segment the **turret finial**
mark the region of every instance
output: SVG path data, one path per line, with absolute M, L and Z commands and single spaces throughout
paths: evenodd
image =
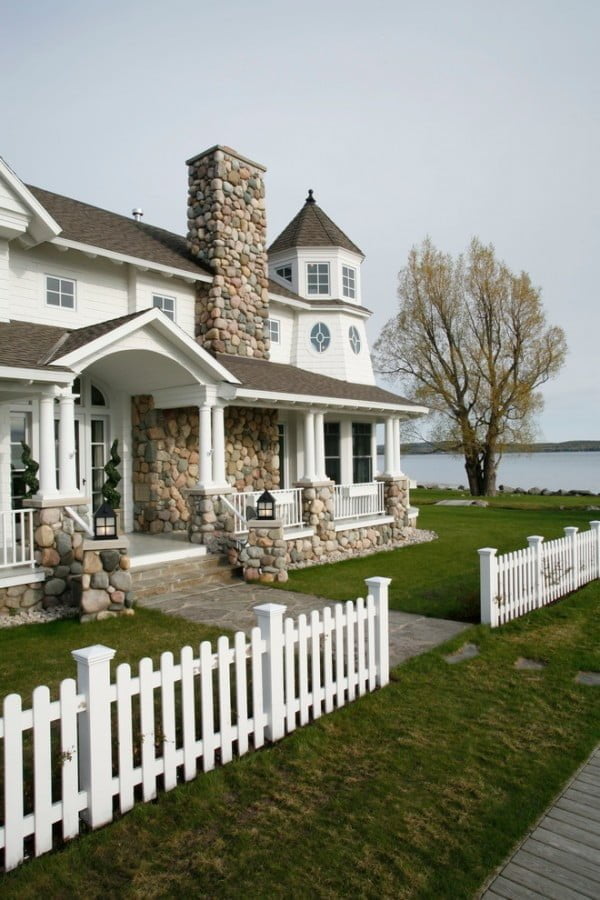
M 308 204 L 308 203 L 312 204 L 316 203 L 316 202 L 313 195 L 313 191 L 314 190 L 310 189 L 308 191 L 308 195 L 305 202 Z

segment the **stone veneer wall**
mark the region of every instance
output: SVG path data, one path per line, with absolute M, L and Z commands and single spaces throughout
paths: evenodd
M 212 513 L 203 500 L 199 502 L 188 500 L 188 492 L 196 487 L 198 479 L 198 411 L 195 407 L 169 410 L 154 409 L 152 396 L 138 396 L 133 398 L 132 422 L 133 428 L 133 460 L 132 467 L 135 531 L 155 533 L 190 530 L 190 525 L 209 524 L 215 522 L 194 522 L 199 514 Z M 235 490 L 277 488 L 279 483 L 277 410 L 243 407 L 227 407 L 225 411 L 225 458 L 227 479 Z
M 214 277 L 211 285 L 199 284 L 196 303 L 196 337 L 206 350 L 269 359 L 269 340 L 265 334 L 264 324 L 268 314 L 268 277 L 267 272 L 265 195 L 263 177 L 264 167 L 239 156 L 228 148 L 215 147 L 189 161 L 188 228 L 188 246 L 192 254 L 214 271 Z
M 247 543 L 240 552 L 239 562 L 242 566 L 244 579 L 248 581 L 258 581 L 262 583 L 284 583 L 288 580 L 286 556 L 286 542 L 283 536 L 283 529 L 281 523 L 275 521 L 268 523 L 249 523 L 248 539 Z
M 236 491 L 249 490 L 278 489 L 280 482 L 280 472 L 278 426 L 278 417 L 277 410 L 232 406 L 225 409 L 225 432 L 226 440 L 225 455 L 227 480 Z
M 133 604 L 132 581 L 130 570 L 130 561 L 125 547 L 113 547 L 114 541 L 103 542 L 110 547 L 101 548 L 103 543 L 86 540 L 84 544 L 83 561 L 83 572 L 81 576 L 81 590 L 79 601 L 81 622 L 112 618 L 121 615 L 134 615 Z

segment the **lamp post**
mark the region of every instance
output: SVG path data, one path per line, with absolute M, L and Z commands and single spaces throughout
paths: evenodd
M 115 512 L 106 502 L 103 502 L 94 515 L 94 537 L 96 540 L 109 539 L 117 539 L 117 524 Z
M 256 507 L 257 513 L 257 519 L 262 520 L 275 520 L 275 498 L 266 489 L 258 499 Z

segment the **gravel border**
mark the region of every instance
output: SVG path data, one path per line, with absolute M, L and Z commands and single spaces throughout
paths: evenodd
M 79 609 L 71 606 L 58 605 L 52 608 L 46 609 L 25 609 L 17 610 L 13 613 L 0 615 L 0 629 L 17 627 L 23 625 L 40 624 L 66 618 L 74 618 L 79 616 Z

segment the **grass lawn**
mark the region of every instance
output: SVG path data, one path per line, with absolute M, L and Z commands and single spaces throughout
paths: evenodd
M 479 566 L 478 547 L 491 546 L 502 552 L 525 547 L 527 535 L 539 534 L 549 539 L 563 536 L 563 528 L 571 524 L 587 530 L 590 520 L 600 518 L 600 511 L 586 510 L 598 498 L 529 496 L 525 495 L 491 498 L 489 508 L 432 506 L 436 500 L 465 496 L 459 492 L 415 490 L 411 494 L 411 502 L 420 507 L 418 527 L 436 532 L 439 537 L 437 541 L 333 564 L 293 571 L 285 587 L 290 590 L 320 595 L 336 600 L 346 599 L 364 590 L 363 579 L 375 575 L 393 578 L 390 593 L 390 608 L 432 616 L 470 622 L 479 622 Z
M 510 851 L 600 739 L 600 690 L 575 683 L 577 670 L 600 670 L 600 583 L 596 582 L 556 605 L 533 613 L 493 632 L 479 625 L 448 644 L 393 670 L 391 684 L 277 743 L 162 796 L 107 827 L 0 878 L 2 898 L 75 897 L 320 897 L 469 898 Z M 157 632 L 150 649 L 178 644 L 185 629 L 185 640 L 196 638 L 193 625 L 168 618 L 159 626 L 144 614 L 125 623 L 123 654 L 134 654 L 135 625 Z M 75 626 L 70 643 L 58 628 L 63 662 L 66 650 L 96 640 L 116 647 L 120 637 L 109 621 L 94 630 Z M 13 653 L 30 652 L 29 665 L 42 656 L 40 635 L 32 644 L 30 627 L 0 634 L 0 655 L 8 641 Z M 449 667 L 441 657 L 467 640 L 480 644 L 480 657 Z M 520 655 L 549 662 L 543 671 L 515 670 L 514 662 Z M 17 680 L 30 678 L 24 667 Z M 72 672 L 67 658 L 64 674 Z

